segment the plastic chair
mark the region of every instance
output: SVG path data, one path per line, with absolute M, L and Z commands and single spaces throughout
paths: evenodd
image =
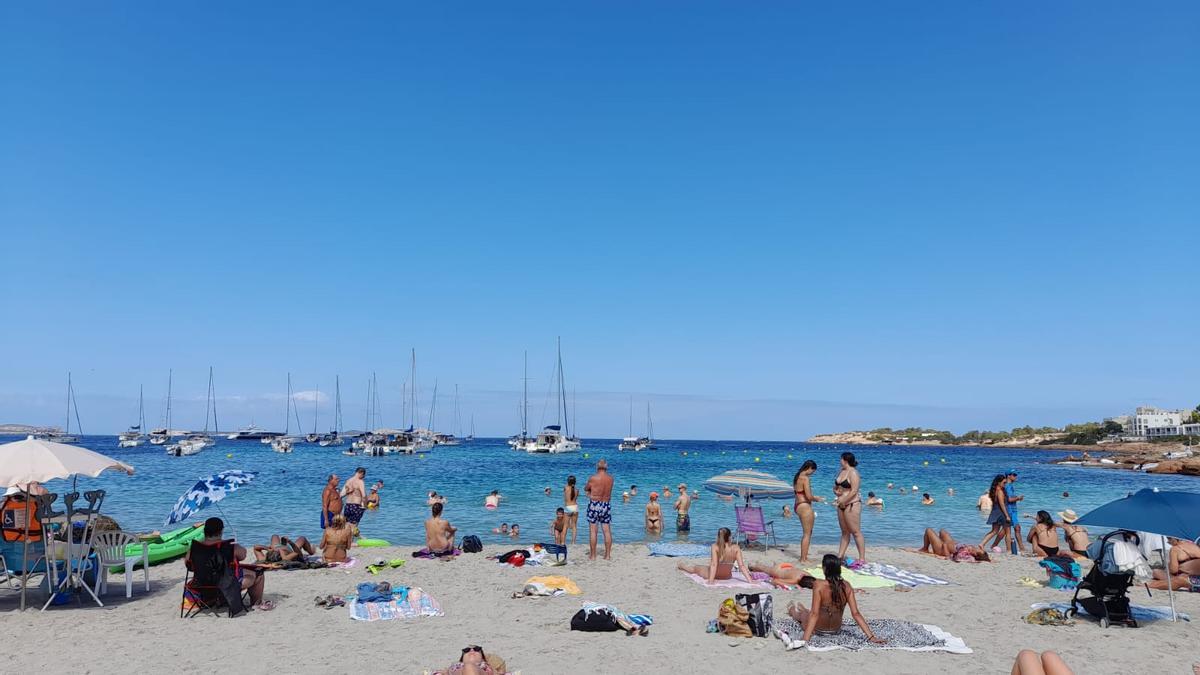
M 740 539 L 744 534 L 748 545 L 750 540 L 760 537 L 766 537 L 777 545 L 773 528 L 773 521 L 764 522 L 763 508 L 759 507 L 747 506 L 735 506 L 735 512 L 737 523 L 737 534 Z
M 125 576 L 126 598 L 132 598 L 134 568 L 140 561 L 144 577 L 144 586 L 146 591 L 150 591 L 150 582 L 148 552 L 148 544 L 140 541 L 142 549 L 140 554 L 126 555 L 127 546 L 139 544 L 138 538 L 131 534 L 119 531 L 102 531 L 95 533 L 92 543 L 92 550 L 97 555 L 99 568 L 96 577 L 96 594 L 103 595 L 107 589 L 107 577 L 111 568 L 123 567 Z
M 546 543 L 542 543 L 542 547 L 547 553 L 555 556 L 555 564 L 566 564 L 568 550 L 565 544 L 562 545 Z

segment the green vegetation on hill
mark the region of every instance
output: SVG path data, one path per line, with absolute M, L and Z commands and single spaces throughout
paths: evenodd
M 1028 441 L 1039 438 L 1038 443 L 1044 445 L 1057 444 L 1080 445 L 1091 445 L 1111 434 L 1118 434 L 1123 430 L 1120 424 L 1110 421 L 1104 423 L 1094 422 L 1068 425 L 1064 428 L 1023 426 L 1007 431 L 972 430 L 960 435 L 944 430 L 911 427 L 903 429 L 879 428 L 865 433 L 870 440 L 886 443 L 902 442 L 907 443 L 952 444 L 968 443 L 989 444 Z

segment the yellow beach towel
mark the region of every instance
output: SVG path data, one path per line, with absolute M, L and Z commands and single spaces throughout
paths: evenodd
M 565 592 L 572 595 L 580 595 L 583 593 L 576 584 L 568 578 L 563 576 L 538 576 L 527 579 L 525 584 L 541 584 L 550 589 L 561 589 Z
M 896 585 L 896 581 L 876 576 L 860 574 L 850 570 L 842 569 L 842 578 L 849 583 L 855 588 L 879 588 L 892 587 Z M 819 568 L 805 569 L 807 573 L 818 579 L 824 579 L 824 572 Z

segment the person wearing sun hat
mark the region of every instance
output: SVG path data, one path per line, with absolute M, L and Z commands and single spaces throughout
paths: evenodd
M 1088 559 L 1086 551 L 1089 544 L 1089 535 L 1086 528 L 1075 524 L 1079 517 L 1071 508 L 1056 512 L 1062 522 L 1056 525 L 1064 532 L 1071 554 L 1078 559 Z

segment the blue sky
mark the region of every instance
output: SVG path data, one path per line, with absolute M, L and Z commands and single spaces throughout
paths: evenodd
M 289 370 L 303 391 L 343 379 L 347 422 L 360 426 L 367 377 L 377 371 L 387 420 L 397 416 L 409 347 L 417 348 L 420 390 L 458 386 L 483 435 L 515 432 L 522 351 L 530 351 L 534 423 L 539 422 L 557 334 L 563 338 L 569 388 L 578 388 L 580 432 L 594 437 L 624 434 L 629 396 L 654 402 L 657 432 L 666 437 L 793 438 L 851 427 L 915 424 L 965 429 L 1096 419 L 1143 402 L 1188 407 L 1199 401 L 1200 116 L 1200 9 L 1193 3 L 949 3 L 747 7 L 740 3 L 401 3 L 176 4 L 60 2 L 0 7 L 0 300 L 7 325 L 0 337 L 0 422 L 61 423 L 66 371 L 74 371 L 85 431 L 112 432 L 128 423 L 139 383 L 146 385 L 150 418 L 157 418 L 168 368 L 176 370 L 179 424 L 202 424 L 207 366 L 215 366 L 225 425 L 283 420 L 279 400 Z

